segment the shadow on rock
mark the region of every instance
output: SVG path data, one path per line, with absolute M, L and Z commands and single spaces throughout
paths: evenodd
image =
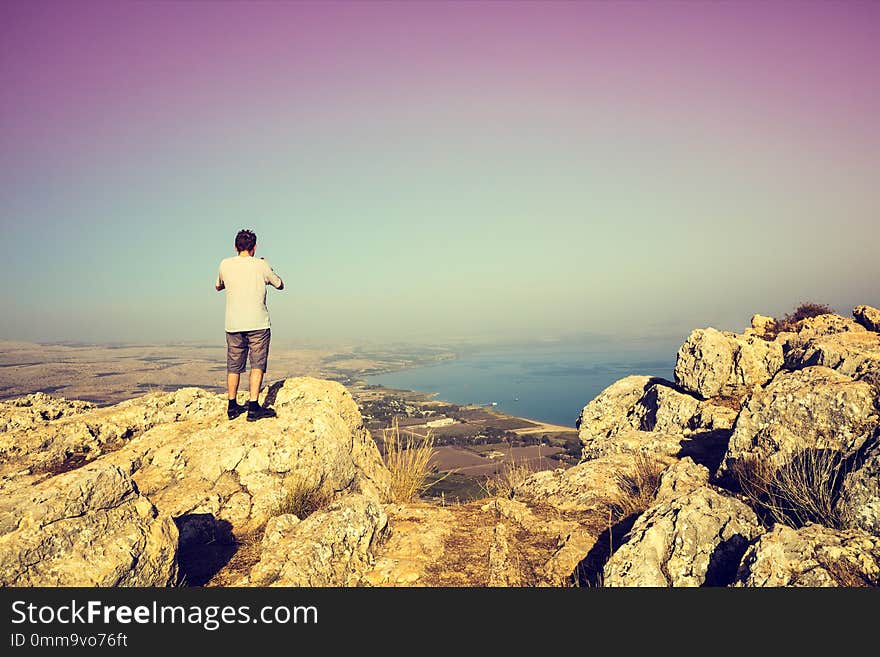
M 571 576 L 571 581 L 575 586 L 588 587 L 602 587 L 604 583 L 604 568 L 612 553 L 625 543 L 632 528 L 640 514 L 636 513 L 621 520 L 600 534 L 593 546 L 584 558 L 577 566 Z
M 203 586 L 228 563 L 239 547 L 232 531 L 232 526 L 227 520 L 219 520 L 209 513 L 193 513 L 174 518 L 179 532 L 178 563 L 181 583 L 186 586 Z
M 749 545 L 749 540 L 743 536 L 738 534 L 718 544 L 710 556 L 703 586 L 708 587 L 724 587 L 733 583 L 737 575 L 738 567 Z
M 281 380 L 274 383 L 269 386 L 267 392 L 266 397 L 263 403 L 263 407 L 269 407 L 273 405 L 276 400 L 279 391 L 283 386 L 286 380 Z
M 707 431 L 693 434 L 680 442 L 681 448 L 676 456 L 680 459 L 689 456 L 695 463 L 705 466 L 712 474 L 718 469 L 725 454 L 733 431 L 725 428 L 724 430 Z

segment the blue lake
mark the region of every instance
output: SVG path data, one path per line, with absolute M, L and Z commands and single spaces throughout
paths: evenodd
M 646 344 L 642 342 L 605 342 L 579 344 L 539 343 L 534 345 L 488 349 L 462 355 L 457 359 L 421 367 L 367 377 L 367 382 L 394 388 L 436 393 L 436 398 L 458 404 L 496 404 L 492 407 L 509 414 L 573 427 L 583 406 L 609 385 L 618 379 L 632 374 L 643 374 L 672 379 L 678 342 Z

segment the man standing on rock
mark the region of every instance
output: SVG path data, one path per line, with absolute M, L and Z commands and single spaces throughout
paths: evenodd
M 283 281 L 272 269 L 265 258 L 254 258 L 257 238 L 251 230 L 241 230 L 236 235 L 234 244 L 238 255 L 221 260 L 215 287 L 217 291 L 226 290 L 225 326 L 227 346 L 227 371 L 228 419 L 235 419 L 247 409 L 247 421 L 255 421 L 262 418 L 276 416 L 275 410 L 259 406 L 258 396 L 267 364 L 270 340 L 270 321 L 266 301 L 266 284 L 271 285 L 279 291 L 283 289 Z M 236 398 L 241 374 L 244 370 L 248 354 L 250 355 L 249 400 L 247 407 L 238 404 Z

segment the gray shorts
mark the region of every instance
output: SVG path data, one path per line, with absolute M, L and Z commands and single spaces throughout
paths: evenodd
M 268 358 L 270 339 L 270 329 L 266 329 L 237 332 L 226 332 L 227 348 L 227 372 L 240 374 L 244 371 L 247 358 L 250 353 L 250 363 L 251 369 L 259 369 L 265 372 Z

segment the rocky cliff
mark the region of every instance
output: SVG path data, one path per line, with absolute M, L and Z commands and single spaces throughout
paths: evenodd
M 811 316 L 781 331 L 773 320 L 758 315 L 741 335 L 706 327 L 692 332 L 679 350 L 673 380 L 631 375 L 611 385 L 583 408 L 577 424 L 584 457 L 577 466 L 520 477 L 503 496 L 452 506 L 390 500 L 390 475 L 350 393 L 340 384 L 307 377 L 287 379 L 263 391 L 262 402 L 277 409 L 276 419 L 227 421 L 224 398 L 196 388 L 153 394 L 104 408 L 39 393 L 0 404 L 0 584 L 8 586 L 171 586 L 178 585 L 291 586 L 575 586 L 877 586 L 880 578 L 880 310 L 859 305 L 850 319 L 836 315 Z

